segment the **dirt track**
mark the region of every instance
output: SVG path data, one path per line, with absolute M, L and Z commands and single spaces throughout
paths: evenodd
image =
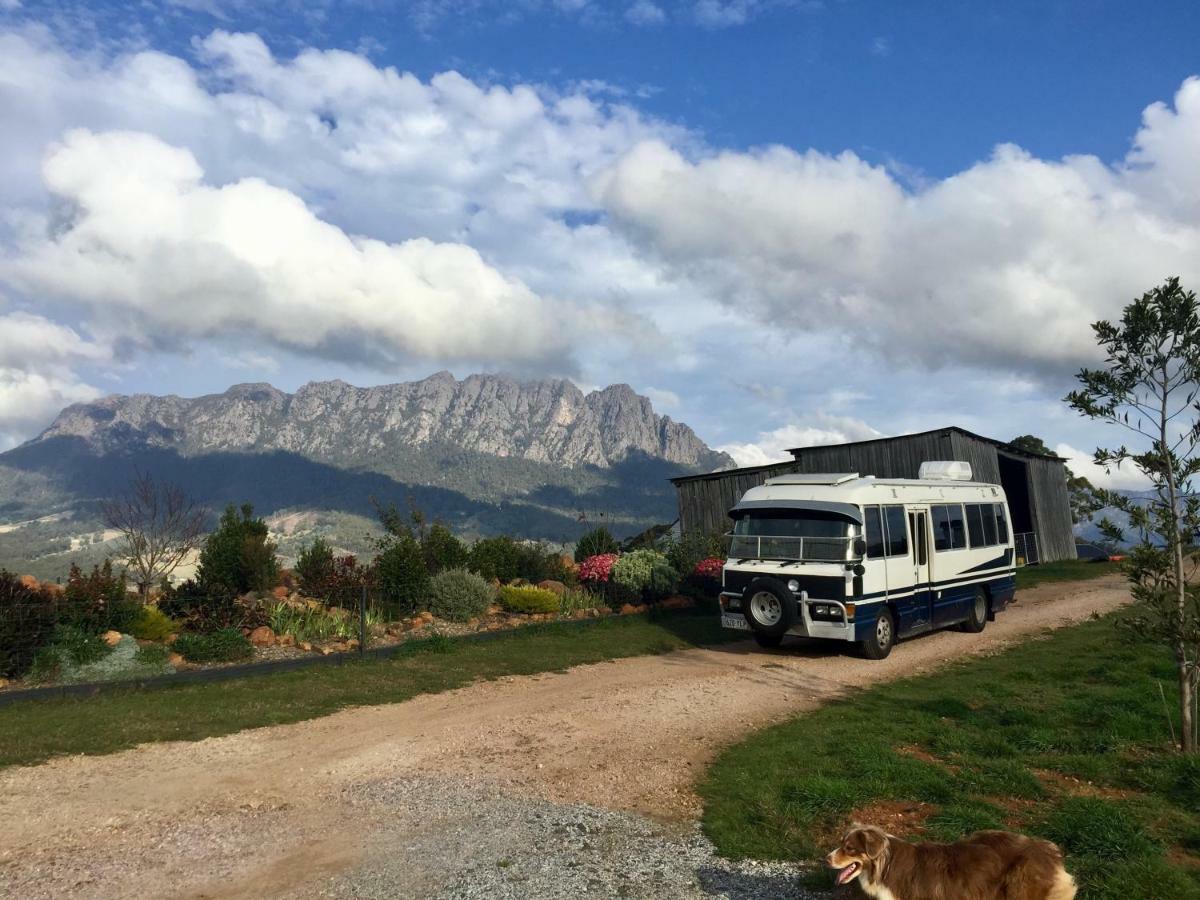
M 189 743 L 153 744 L 105 757 L 74 757 L 0 773 L 0 884 L 3 896 L 267 896 L 294 894 L 358 862 L 373 849 L 361 837 L 384 812 L 370 800 L 373 786 L 398 779 L 455 777 L 503 795 L 582 803 L 648 815 L 662 822 L 688 823 L 700 810 L 691 785 L 721 746 L 760 726 L 806 709 L 853 686 L 926 670 L 952 658 L 986 651 L 1114 608 L 1129 599 L 1122 579 L 1112 576 L 1090 582 L 1050 585 L 1020 593 L 1018 603 L 978 636 L 945 631 L 900 644 L 885 662 L 866 662 L 824 646 L 799 644 L 768 654 L 748 643 L 578 667 L 564 673 L 503 679 L 393 705 L 349 710 L 320 719 Z M 394 801 L 386 810 L 393 836 L 400 820 L 416 836 L 429 822 Z

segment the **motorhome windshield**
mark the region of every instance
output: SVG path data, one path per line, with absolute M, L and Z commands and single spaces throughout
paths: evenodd
M 825 511 L 788 508 L 784 509 L 762 509 L 745 512 L 735 520 L 729 555 L 733 558 L 745 558 L 826 561 L 843 561 L 849 558 L 852 540 L 857 534 L 857 525 L 846 517 Z

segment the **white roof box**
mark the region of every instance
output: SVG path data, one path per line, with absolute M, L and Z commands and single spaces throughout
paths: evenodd
M 939 480 L 972 481 L 972 470 L 969 462 L 961 461 L 926 461 L 921 464 L 918 477 L 922 480 Z

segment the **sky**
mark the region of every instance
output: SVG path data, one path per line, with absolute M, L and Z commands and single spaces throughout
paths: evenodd
M 1136 486 L 1132 474 L 1097 472 L 1086 457 L 1125 436 L 1080 418 L 1061 402 L 1078 368 L 1099 362 L 1090 326 L 1173 274 L 1200 286 L 1200 5 L 1190 2 L 868 2 L 864 0 L 352 0 L 182 0 L 117 4 L 0 0 L 0 450 L 37 435 L 63 406 L 111 393 L 214 393 L 240 382 L 268 381 L 284 389 L 332 377 L 363 385 L 482 371 L 570 378 L 584 389 L 625 382 L 745 465 L 786 458 L 785 448 L 957 425 L 1000 439 L 1033 432 L 1102 484 Z

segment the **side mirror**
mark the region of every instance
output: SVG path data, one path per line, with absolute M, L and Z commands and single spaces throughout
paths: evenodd
M 856 557 L 860 559 L 866 557 L 867 545 L 864 538 L 859 537 L 855 539 L 852 549 Z

